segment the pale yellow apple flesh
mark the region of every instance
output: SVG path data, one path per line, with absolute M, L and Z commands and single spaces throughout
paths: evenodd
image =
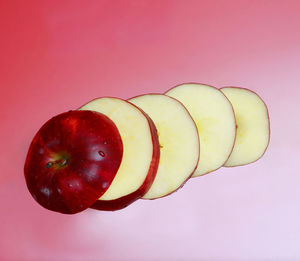
M 259 159 L 264 153 L 269 143 L 270 132 L 269 125 L 269 118 L 267 108 L 262 99 L 255 93 L 247 89 L 232 87 L 223 87 L 221 90 L 231 102 L 235 113 L 237 128 L 237 134 L 235 144 L 231 155 L 225 165 L 225 166 L 229 167 L 249 164 Z
M 200 140 L 200 158 L 198 166 L 193 175 L 194 177 L 209 173 L 223 166 L 231 154 L 235 140 L 236 132 L 236 124 L 233 109 L 231 104 L 224 94 L 216 88 L 211 86 L 193 83 L 178 85 L 165 93 L 165 94 L 179 100 L 187 109 L 196 123 Z
M 128 100 L 143 110 L 153 120 L 158 132 L 160 147 L 160 160 L 157 173 L 154 181 L 148 192 L 142 197 L 145 199 L 153 199 L 162 197 L 170 194 L 180 188 L 193 173 L 198 163 L 199 157 L 199 139 L 196 125 L 186 108 L 178 101 L 165 95 L 157 94 L 146 94 Z
M 105 98 L 96 99 L 81 107 L 80 110 L 90 110 L 102 113 L 110 118 L 116 125 L 122 138 L 123 146 L 123 156 L 121 164 L 114 180 L 108 189 L 99 199 L 102 200 L 114 200 L 128 195 L 138 190 L 144 182 L 151 164 L 153 152 L 153 146 L 151 133 L 147 119 L 139 109 L 129 102 L 116 98 Z

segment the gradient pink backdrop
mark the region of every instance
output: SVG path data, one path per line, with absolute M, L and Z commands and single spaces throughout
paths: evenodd
M 120 1 L 11 1 L 0 1 L 0 91 L 1 143 L 0 206 L 0 260 L 88 260 L 283 260 L 300 260 L 300 174 L 299 170 L 300 148 L 300 101 L 300 1 L 253 0 L 195 1 L 190 0 L 146 1 L 140 0 Z M 162 92 L 177 84 L 190 81 L 206 83 L 219 87 L 230 85 L 246 87 L 259 93 L 269 107 L 272 134 L 269 149 L 261 160 L 248 166 L 233 168 L 223 168 L 207 176 L 190 180 L 182 190 L 168 197 L 153 201 L 140 201 L 119 212 L 100 212 L 89 210 L 73 216 L 63 215 L 45 210 L 32 199 L 26 188 L 23 176 L 23 166 L 28 147 L 34 134 L 44 122 L 54 115 L 77 107 L 98 96 L 114 96 L 125 98 L 149 92 Z

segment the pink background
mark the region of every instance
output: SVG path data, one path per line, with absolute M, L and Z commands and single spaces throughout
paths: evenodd
M 190 0 L 148 1 L 141 0 L 119 1 L 7 1 L 0 2 L 0 89 L 1 143 L 0 206 L 0 260 L 225 260 L 300 260 L 300 178 L 299 167 L 300 125 L 299 121 L 300 103 L 300 1 L 255 0 L 194 1 Z M 192 179 L 178 192 L 168 197 L 153 201 L 140 200 L 126 209 L 116 212 L 104 212 L 89 210 L 73 216 L 63 215 L 45 210 L 36 203 L 27 191 L 23 176 L 23 163 L 32 137 L 44 122 L 54 115 L 77 107 L 98 96 L 114 96 L 126 98 L 149 92 L 162 92 L 177 84 L 190 81 L 206 83 L 220 87 L 228 85 L 241 86 L 258 92 L 269 107 L 272 134 L 269 149 L 261 160 L 248 166 L 233 168 L 223 168 L 207 176 Z

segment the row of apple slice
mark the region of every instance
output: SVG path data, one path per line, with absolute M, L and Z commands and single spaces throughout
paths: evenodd
M 105 115 L 113 121 L 119 131 L 123 144 L 123 155 L 121 164 L 111 184 L 104 194 L 91 207 L 101 210 L 115 210 L 123 208 L 140 198 L 153 199 L 165 196 L 175 191 L 182 186 L 191 176 L 195 177 L 209 173 L 223 166 L 233 166 L 244 165 L 255 161 L 263 155 L 269 142 L 269 119 L 267 109 L 260 97 L 250 90 L 240 88 L 226 87 L 219 90 L 211 86 L 191 83 L 177 86 L 163 94 L 150 94 L 138 96 L 126 101 L 116 98 L 98 98 L 81 107 L 80 110 L 96 111 Z
M 77 213 L 89 207 L 101 210 L 116 210 L 124 208 L 139 198 L 152 199 L 163 197 L 177 190 L 192 176 L 196 177 L 213 171 L 223 166 L 232 166 L 243 165 L 253 162 L 262 156 L 269 142 L 269 121 L 267 109 L 263 101 L 254 93 L 246 89 L 230 87 L 219 89 L 207 85 L 195 84 L 184 84 L 175 87 L 163 94 L 150 94 L 138 96 L 126 101 L 116 98 L 101 98 L 93 100 L 75 111 L 71 111 L 57 115 L 43 125 L 32 140 L 25 162 L 24 171 L 27 187 L 36 201 L 47 209 L 68 214 Z

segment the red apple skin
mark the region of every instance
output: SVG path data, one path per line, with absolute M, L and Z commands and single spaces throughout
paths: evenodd
M 35 200 L 41 205 L 47 209 L 66 214 L 74 214 L 80 212 L 89 207 L 108 189 L 116 174 L 122 161 L 123 151 L 123 146 L 120 134 L 114 123 L 106 116 L 100 113 L 89 111 L 70 111 L 58 115 L 46 122 L 37 133 L 31 143 L 26 159 L 24 169 L 25 178 L 28 189 Z
M 98 200 L 90 207 L 94 209 L 109 211 L 114 211 L 122 209 L 133 203 L 135 201 L 139 199 L 148 192 L 155 178 L 159 164 L 160 152 L 159 140 L 158 139 L 157 130 L 153 122 L 149 116 L 144 112 L 136 106 L 134 105 L 137 108 L 146 116 L 150 128 L 152 139 L 153 147 L 153 151 L 152 158 L 148 172 L 146 177 L 142 185 L 136 191 L 129 194 L 120 198 L 112 200 Z

